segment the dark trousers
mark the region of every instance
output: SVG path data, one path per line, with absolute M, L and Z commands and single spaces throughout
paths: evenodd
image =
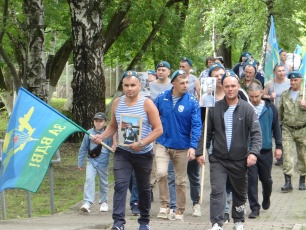
M 148 224 L 150 220 L 151 197 L 150 176 L 152 168 L 152 164 L 153 160 L 151 151 L 147 153 L 143 154 L 133 154 L 120 148 L 117 148 L 114 157 L 114 175 L 115 183 L 113 201 L 113 212 L 112 217 L 114 221 L 114 225 L 120 227 L 126 223 L 125 218 L 125 211 L 127 191 L 129 187 L 130 178 L 134 169 L 139 195 L 139 204 L 140 216 L 138 220 L 138 224 Z
M 251 210 L 260 209 L 260 206 L 258 202 L 258 178 L 261 182 L 263 191 L 262 191 L 264 200 L 265 199 L 269 199 L 271 195 L 272 189 L 272 183 L 273 183 L 272 179 L 271 174 L 273 159 L 272 149 L 268 150 L 261 150 L 260 155 L 257 159 L 257 163 L 251 167 L 248 168 L 248 197 L 250 205 Z
M 188 162 L 187 170 L 187 174 L 189 179 L 190 187 L 190 192 L 191 200 L 193 201 L 193 205 L 197 204 L 199 203 L 200 193 L 200 178 L 199 174 L 200 170 L 200 167 L 196 159 Z
M 229 178 L 232 186 L 232 194 L 233 198 L 232 209 L 232 217 L 234 220 L 234 222 L 244 222 L 244 218 L 245 206 L 247 195 L 247 172 L 246 159 L 238 161 L 226 160 L 218 158 L 212 154 L 209 156 L 210 166 L 210 181 L 211 185 L 210 204 L 210 219 L 212 224 L 218 223 L 221 226 L 223 226 L 223 222 L 226 200 L 226 184 L 227 178 Z
M 133 205 L 139 201 L 138 191 L 136 178 L 134 170 L 133 169 L 132 175 L 130 179 L 129 188 L 130 194 L 131 192 L 130 199 L 130 206 L 132 210 Z

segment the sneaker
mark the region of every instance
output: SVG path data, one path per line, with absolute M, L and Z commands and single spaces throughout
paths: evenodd
M 241 222 L 235 222 L 234 230 L 243 230 L 244 228 L 243 227 L 243 223 Z
M 230 222 L 230 220 L 229 213 L 225 213 L 224 216 L 224 223 L 226 223 Z
M 167 219 L 170 212 L 170 210 L 165 203 L 160 209 L 159 213 L 157 214 L 157 218 L 160 218 Z
M 150 228 L 148 224 L 140 224 L 139 229 L 140 230 L 150 230 Z
M 85 203 L 81 206 L 80 210 L 84 212 L 85 213 L 90 213 L 90 204 L 86 203 Z
M 201 215 L 201 208 L 199 204 L 195 204 L 193 207 L 193 211 L 192 216 L 196 217 L 200 217 Z
M 278 160 L 275 162 L 275 166 L 282 166 L 283 164 L 283 160 Z
M 259 212 L 260 213 L 258 209 L 253 209 L 255 210 L 252 210 L 248 217 L 251 219 L 255 219 L 259 216 Z
M 176 211 L 175 214 L 175 220 L 179 220 L 184 221 L 183 218 L 183 213 L 179 212 L 181 211 Z
M 173 209 L 170 209 L 168 215 L 168 219 L 171 220 L 175 220 L 175 213 Z
M 108 204 L 105 202 L 103 202 L 100 207 L 100 212 L 107 212 L 108 210 Z
M 111 230 L 124 230 L 124 229 L 123 225 L 122 227 L 114 226 L 114 224 L 111 228 Z
M 212 229 L 210 230 L 222 230 L 224 229 L 220 226 L 218 225 L 220 224 L 216 223 L 212 226 Z
M 134 203 L 131 208 L 132 211 L 132 215 L 136 216 L 140 214 L 139 208 L 138 207 L 138 203 Z

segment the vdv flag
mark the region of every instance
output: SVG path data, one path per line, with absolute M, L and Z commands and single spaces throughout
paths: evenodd
M 47 172 L 51 161 L 55 152 L 66 138 L 75 132 L 88 132 L 79 126 L 38 98 L 23 88 L 19 88 L 18 96 L 12 113 L 9 122 L 4 141 L 3 148 L 2 162 L 0 174 L 0 191 L 9 188 L 20 188 L 36 193 Z
M 306 78 L 306 55 L 303 56 L 305 57 L 303 57 L 299 71 L 300 71 L 303 77 L 304 82 Z
M 265 69 L 265 82 L 269 81 L 269 80 L 273 79 L 273 70 L 275 65 L 280 62 L 278 50 L 278 45 L 275 28 L 274 25 L 274 20 L 272 14 L 271 17 L 271 23 L 270 28 L 267 45 L 266 48 Z

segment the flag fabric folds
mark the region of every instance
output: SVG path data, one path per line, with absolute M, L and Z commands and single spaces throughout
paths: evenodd
M 273 69 L 276 64 L 280 62 L 278 50 L 278 45 L 275 28 L 274 25 L 274 20 L 272 14 L 271 17 L 271 23 L 269 33 L 268 40 L 266 48 L 265 68 L 265 82 L 269 81 L 269 80 L 273 79 Z
M 4 141 L 3 148 L 2 162 L 0 174 L 0 191 L 9 188 L 21 188 L 33 192 L 37 191 L 47 172 L 51 161 L 56 151 L 63 142 L 74 132 L 88 132 L 72 121 L 29 92 L 21 87 L 18 92 L 18 96 L 12 113 L 9 122 Z
M 306 78 L 306 55 L 304 55 L 304 56 L 301 63 L 299 71 L 300 71 L 303 77 L 304 82 Z

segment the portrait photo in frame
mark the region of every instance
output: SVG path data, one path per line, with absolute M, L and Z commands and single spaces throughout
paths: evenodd
M 203 107 L 214 107 L 215 105 L 215 98 L 216 82 L 215 78 L 208 77 L 210 78 L 205 78 L 201 79 L 201 83 L 200 98 L 200 106 Z
M 142 117 L 138 115 L 130 114 L 121 114 L 120 119 L 120 125 L 118 135 L 118 145 L 123 146 L 127 146 L 135 142 L 139 142 L 141 140 L 142 128 Z
M 137 72 L 137 74 L 138 74 L 140 78 L 141 88 L 140 93 L 139 91 L 140 95 L 141 95 L 145 97 L 150 97 L 149 84 L 148 76 L 148 72 Z

